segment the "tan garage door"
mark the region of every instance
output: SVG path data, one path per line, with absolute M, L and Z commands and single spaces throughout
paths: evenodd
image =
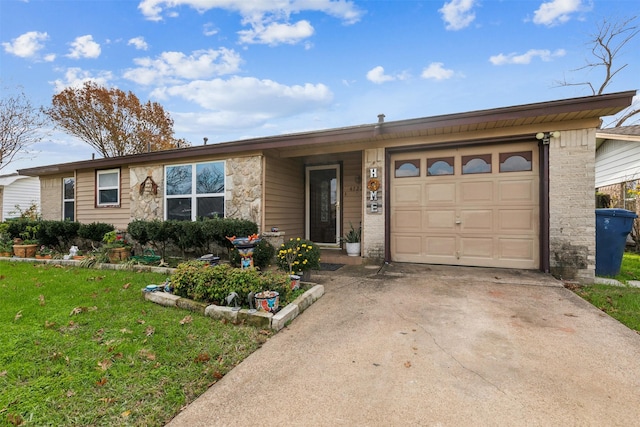
M 391 255 L 393 261 L 474 266 L 539 269 L 539 199 L 538 152 L 535 142 L 499 145 L 393 154 L 391 158 L 391 217 L 390 221 Z

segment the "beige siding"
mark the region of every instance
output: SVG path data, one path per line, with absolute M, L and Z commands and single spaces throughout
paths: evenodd
M 301 159 L 283 159 L 271 157 L 265 157 L 265 182 L 264 207 L 265 211 L 264 218 L 264 231 L 268 231 L 273 227 L 278 227 L 280 231 L 284 232 L 287 238 L 291 237 L 304 236 L 304 208 L 305 204 L 304 175 L 303 163 Z
M 66 175 L 57 175 L 42 177 L 40 178 L 41 196 L 41 206 L 42 218 L 46 220 L 62 220 L 62 185 L 64 177 L 70 177 L 67 173 Z
M 120 205 L 117 207 L 96 207 L 96 170 L 92 169 L 78 171 L 76 181 L 76 217 L 77 221 L 83 223 L 102 222 L 112 224 L 119 229 L 125 229 L 129 223 L 130 217 L 130 198 L 129 167 L 123 166 L 120 170 Z
M 342 190 L 342 235 L 346 234 L 349 230 L 351 223 L 356 229 L 361 226 L 362 216 L 362 199 L 363 183 L 362 156 L 362 152 L 352 152 L 339 156 L 343 163 Z

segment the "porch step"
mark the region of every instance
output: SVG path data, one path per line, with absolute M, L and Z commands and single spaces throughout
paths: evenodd
M 348 256 L 344 250 L 334 249 L 321 249 L 321 253 L 320 258 L 321 263 L 341 264 L 352 265 L 362 265 L 362 257 L 358 256 Z

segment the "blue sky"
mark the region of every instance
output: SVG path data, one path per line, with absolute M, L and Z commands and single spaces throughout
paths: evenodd
M 582 66 L 589 57 L 587 41 L 603 18 L 618 20 L 640 14 L 640 2 L 636 0 L 298 0 L 66 0 L 28 1 L 0 0 L 0 80 L 4 91 L 20 86 L 34 105 L 49 106 L 53 95 L 64 88 L 89 80 L 135 93 L 142 100 L 159 101 L 174 119 L 176 134 L 199 146 L 205 136 L 212 143 L 262 136 L 372 123 L 383 112 L 390 121 L 591 95 L 585 86 L 558 87 L 557 80 L 601 82 L 602 72 L 572 71 Z M 93 151 L 88 145 L 56 130 L 33 148 L 33 158 L 15 161 L 1 173 L 21 168 L 89 159 Z M 628 63 L 607 92 L 640 89 L 640 36 L 627 46 L 619 64 Z

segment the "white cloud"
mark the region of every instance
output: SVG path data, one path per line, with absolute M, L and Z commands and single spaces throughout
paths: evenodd
M 178 83 L 184 80 L 200 79 L 229 74 L 237 72 L 242 61 L 240 55 L 232 49 L 221 48 L 217 50 L 212 49 L 195 51 L 188 56 L 181 52 L 164 52 L 154 59 L 147 57 L 133 60 L 139 68 L 129 69 L 124 73 L 124 77 L 142 85 L 169 83 Z
M 570 18 L 570 14 L 583 10 L 582 0 L 553 0 L 548 2 L 542 3 L 540 7 L 534 13 L 534 17 L 533 22 L 540 25 L 553 26 L 567 22 Z
M 386 82 L 395 80 L 396 78 L 390 75 L 386 75 L 383 66 L 377 66 L 367 72 L 366 77 L 369 81 L 377 84 L 381 84 Z
M 266 26 L 259 22 L 254 24 L 252 29 L 239 31 L 240 39 L 240 43 L 247 43 L 275 45 L 283 43 L 290 44 L 295 44 L 300 41 L 313 35 L 314 29 L 308 21 L 302 20 L 294 24 L 282 23 L 271 23 Z
M 446 24 L 445 28 L 448 30 L 460 30 L 470 25 L 475 18 L 475 14 L 472 10 L 476 0 L 452 0 L 445 3 L 439 11 L 442 15 L 442 17 Z
M 91 72 L 75 67 L 71 67 L 66 70 L 64 74 L 64 79 L 57 79 L 51 83 L 54 85 L 55 92 L 59 92 L 68 87 L 74 87 L 78 88 L 88 81 L 92 81 L 101 86 L 107 86 L 109 81 L 113 79 L 113 74 L 109 71 L 103 71 L 94 76 Z
M 493 65 L 518 64 L 520 65 L 525 64 L 529 64 L 534 58 L 539 57 L 543 62 L 548 62 L 555 58 L 565 56 L 566 52 L 564 49 L 559 49 L 553 52 L 547 49 L 532 49 L 523 54 L 510 53 L 506 55 L 501 53 L 490 57 L 489 60 Z
M 331 102 L 333 95 L 327 86 L 322 84 L 286 85 L 270 80 L 261 80 L 256 78 L 235 76 L 228 79 L 198 80 L 186 84 L 159 88 L 153 91 L 151 95 L 158 98 L 179 97 L 192 102 L 219 115 L 240 113 L 247 114 L 248 120 L 266 120 L 277 117 L 285 117 L 317 109 L 326 106 Z M 234 123 L 242 122 L 242 118 Z
M 203 34 L 206 36 L 212 36 L 218 33 L 219 32 L 217 28 L 215 28 L 214 24 L 210 23 L 206 23 L 203 27 Z
M 340 19 L 347 24 L 352 24 L 359 21 L 363 13 L 352 0 L 250 0 L 142 0 L 138 7 L 141 12 L 148 20 L 159 21 L 166 16 L 178 16 L 174 9 L 184 6 L 192 7 L 201 13 L 217 8 L 238 13 L 242 16 L 242 24 L 251 28 L 239 32 L 240 40 L 245 43 L 262 43 L 272 45 L 283 43 L 293 44 L 314 34 L 313 27 L 308 21 L 304 20 L 291 24 L 288 19 L 291 15 L 305 11 L 320 12 Z
M 422 71 L 421 77 L 424 79 L 443 80 L 451 78 L 454 74 L 454 70 L 444 68 L 444 63 L 439 62 L 432 63 Z
M 91 35 L 78 36 L 71 44 L 71 47 L 68 57 L 76 59 L 85 58 L 95 58 L 99 57 L 101 52 L 101 48 L 99 44 L 94 41 Z
M 133 45 L 136 49 L 141 50 L 147 50 L 149 46 L 142 36 L 132 38 L 128 41 L 127 45 Z
M 6 52 L 22 58 L 39 59 L 39 53 L 44 47 L 43 42 L 49 39 L 48 33 L 44 32 L 31 31 L 23 34 L 14 39 L 10 42 L 3 42 L 2 44 Z M 50 54 L 45 56 L 45 60 L 54 60 L 56 55 Z

